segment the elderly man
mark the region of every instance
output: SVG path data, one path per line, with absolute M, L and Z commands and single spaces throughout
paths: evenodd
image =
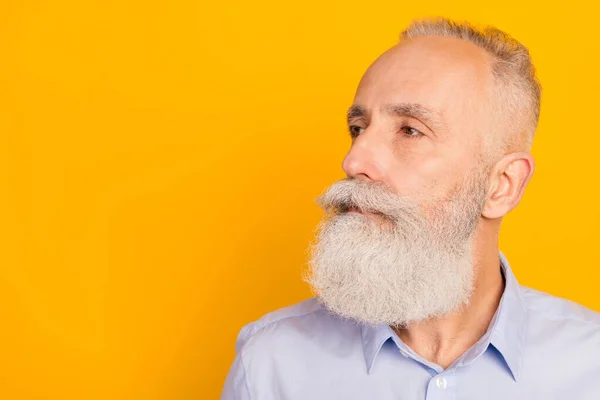
M 519 285 L 504 255 L 497 249 L 502 218 L 518 204 L 534 171 L 534 160 L 529 152 L 539 116 L 541 91 L 526 47 L 496 28 L 477 29 L 470 25 L 443 19 L 414 21 L 403 33 L 400 42 L 378 58 L 364 74 L 347 117 L 352 144 L 342 166 L 348 177 L 332 185 L 317 201 L 326 212 L 311 251 L 310 270 L 306 278 L 318 297 L 274 312 L 241 329 L 237 343 L 237 356 L 229 373 L 222 396 L 223 400 L 438 399 L 468 400 L 521 399 L 600 400 L 600 315 L 576 304 Z

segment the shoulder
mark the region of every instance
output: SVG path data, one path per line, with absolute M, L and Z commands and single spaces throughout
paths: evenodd
M 574 357 L 585 358 L 595 353 L 600 346 L 600 313 L 594 311 L 573 301 L 558 297 L 529 288 L 524 288 L 523 297 L 528 317 L 529 345 L 544 352 L 555 350 L 555 354 L 569 354 Z
M 600 329 L 600 313 L 590 309 L 573 301 L 555 296 L 527 287 L 521 287 L 524 301 L 528 313 L 543 319 L 570 322 L 576 325 L 585 325 L 592 329 Z
M 545 375 L 552 374 L 557 365 L 562 372 L 552 380 L 552 387 L 590 387 L 590 381 L 589 377 L 600 373 L 600 362 L 598 358 L 598 349 L 600 349 L 600 313 L 594 311 L 573 301 L 528 288 L 523 288 L 522 293 L 527 315 L 526 355 L 523 360 L 529 376 L 536 380 Z M 595 382 L 593 390 L 597 393 L 598 389 Z
M 236 352 L 238 352 L 245 346 L 248 341 L 264 332 L 279 326 L 292 324 L 296 321 L 300 320 L 307 316 L 324 313 L 326 311 L 316 298 L 311 298 L 301 302 L 267 313 L 257 320 L 244 326 L 239 333 L 236 343 Z
M 299 303 L 270 312 L 253 322 L 243 327 L 238 336 L 236 343 L 236 353 L 242 352 L 247 355 L 252 354 L 263 354 L 275 352 L 279 349 L 288 352 L 293 348 L 306 350 L 314 347 L 326 346 L 332 343 L 342 343 L 355 338 L 358 329 L 358 325 L 350 321 L 342 319 L 331 313 L 315 298 L 310 298 Z

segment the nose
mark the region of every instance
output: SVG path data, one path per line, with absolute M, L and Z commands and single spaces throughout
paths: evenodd
M 348 178 L 363 179 L 367 179 L 373 181 L 383 181 L 384 175 L 384 163 L 387 158 L 385 153 L 386 151 L 385 145 L 377 138 L 373 131 L 367 129 L 361 135 L 357 137 L 343 160 L 342 167 Z

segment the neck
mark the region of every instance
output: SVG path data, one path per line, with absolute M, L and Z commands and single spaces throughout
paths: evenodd
M 497 309 L 504 290 L 504 282 L 499 264 L 497 235 L 491 240 L 481 240 L 481 234 L 474 236 L 473 250 L 474 284 L 473 293 L 468 306 L 441 318 L 430 319 L 413 323 L 407 327 L 394 329 L 405 344 L 422 357 L 444 368 L 448 367 L 485 334 Z

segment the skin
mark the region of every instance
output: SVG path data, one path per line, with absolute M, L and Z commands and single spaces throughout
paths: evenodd
M 383 54 L 369 67 L 358 87 L 348 121 L 352 144 L 341 166 L 349 178 L 372 180 L 384 183 L 400 195 L 408 196 L 424 205 L 433 202 L 448 201 L 466 177 L 481 168 L 483 160 L 490 160 L 484 152 L 483 139 L 486 132 L 495 132 L 490 104 L 493 100 L 491 67 L 493 60 L 484 50 L 467 41 L 437 36 L 424 36 L 403 41 Z M 395 329 L 400 338 L 418 354 L 444 368 L 449 366 L 484 335 L 498 306 L 504 287 L 498 256 L 498 237 L 503 216 L 517 206 L 534 171 L 534 159 L 528 152 L 494 154 L 490 166 L 486 202 L 473 237 L 473 266 L 475 274 L 474 292 L 469 306 L 443 318 L 421 321 L 402 329 Z M 507 135 L 516 134 L 505 130 Z

